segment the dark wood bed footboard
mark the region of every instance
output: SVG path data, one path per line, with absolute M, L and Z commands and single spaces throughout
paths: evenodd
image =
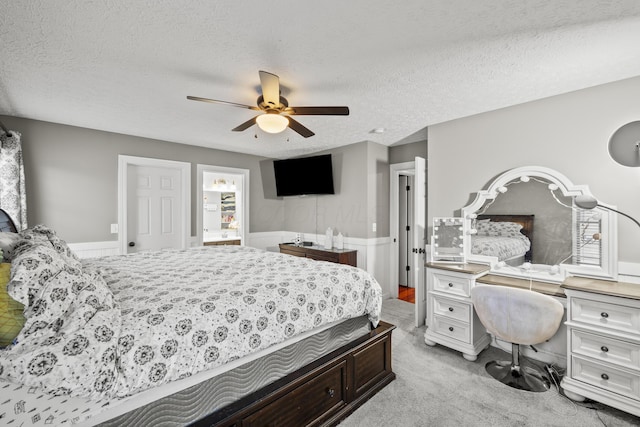
M 333 426 L 347 416 L 395 378 L 391 362 L 391 333 L 395 326 L 385 322 L 380 322 L 379 326 L 368 334 L 340 348 L 304 367 L 250 395 L 190 425 L 193 426 L 241 427 L 253 426 Z

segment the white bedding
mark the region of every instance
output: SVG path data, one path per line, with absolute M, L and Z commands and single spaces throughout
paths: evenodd
M 499 261 L 505 261 L 517 257 L 523 256 L 530 248 L 530 241 L 524 235 L 508 237 L 502 236 L 492 236 L 476 235 L 471 239 L 472 245 L 471 253 L 479 255 L 497 257 Z
M 52 232 L 43 226 L 24 232 L 26 239 L 16 248 L 9 291 L 13 297 L 24 304 L 27 321 L 14 346 L 0 351 L 0 378 L 52 394 L 86 397 L 92 400 L 126 396 L 230 362 L 283 341 L 293 336 L 336 321 L 366 314 L 376 326 L 381 306 L 381 290 L 374 278 L 364 271 L 353 267 L 278 254 L 239 246 L 198 247 L 182 251 L 151 252 L 102 258 L 80 262 Z

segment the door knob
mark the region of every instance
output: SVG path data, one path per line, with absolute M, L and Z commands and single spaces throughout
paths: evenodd
M 128 243 L 128 246 L 133 247 L 135 246 L 135 242 L 132 241 Z

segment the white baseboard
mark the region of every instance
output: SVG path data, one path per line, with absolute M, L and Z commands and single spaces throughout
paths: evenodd
M 119 254 L 119 241 L 103 241 L 101 242 L 68 243 L 69 248 L 80 258 L 92 258 Z

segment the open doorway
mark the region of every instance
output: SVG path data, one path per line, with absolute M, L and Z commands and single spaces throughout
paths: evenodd
M 394 164 L 390 164 L 390 227 L 392 243 L 389 269 L 392 298 L 412 299 L 415 306 L 415 325 L 419 326 L 425 323 L 426 311 L 425 263 L 426 225 L 426 159 L 415 156 L 414 161 Z
M 398 179 L 398 229 L 396 230 L 398 242 L 398 298 L 411 303 L 415 303 L 415 287 L 413 271 L 412 267 L 413 259 L 411 255 L 412 247 L 414 249 L 412 228 L 413 224 L 413 181 L 414 183 L 413 171 L 400 171 Z
M 249 170 L 234 168 L 206 165 L 198 165 L 198 195 L 197 236 L 200 243 L 206 245 L 244 245 L 246 242 L 245 238 L 248 232 L 249 198 L 248 194 L 249 182 Z

